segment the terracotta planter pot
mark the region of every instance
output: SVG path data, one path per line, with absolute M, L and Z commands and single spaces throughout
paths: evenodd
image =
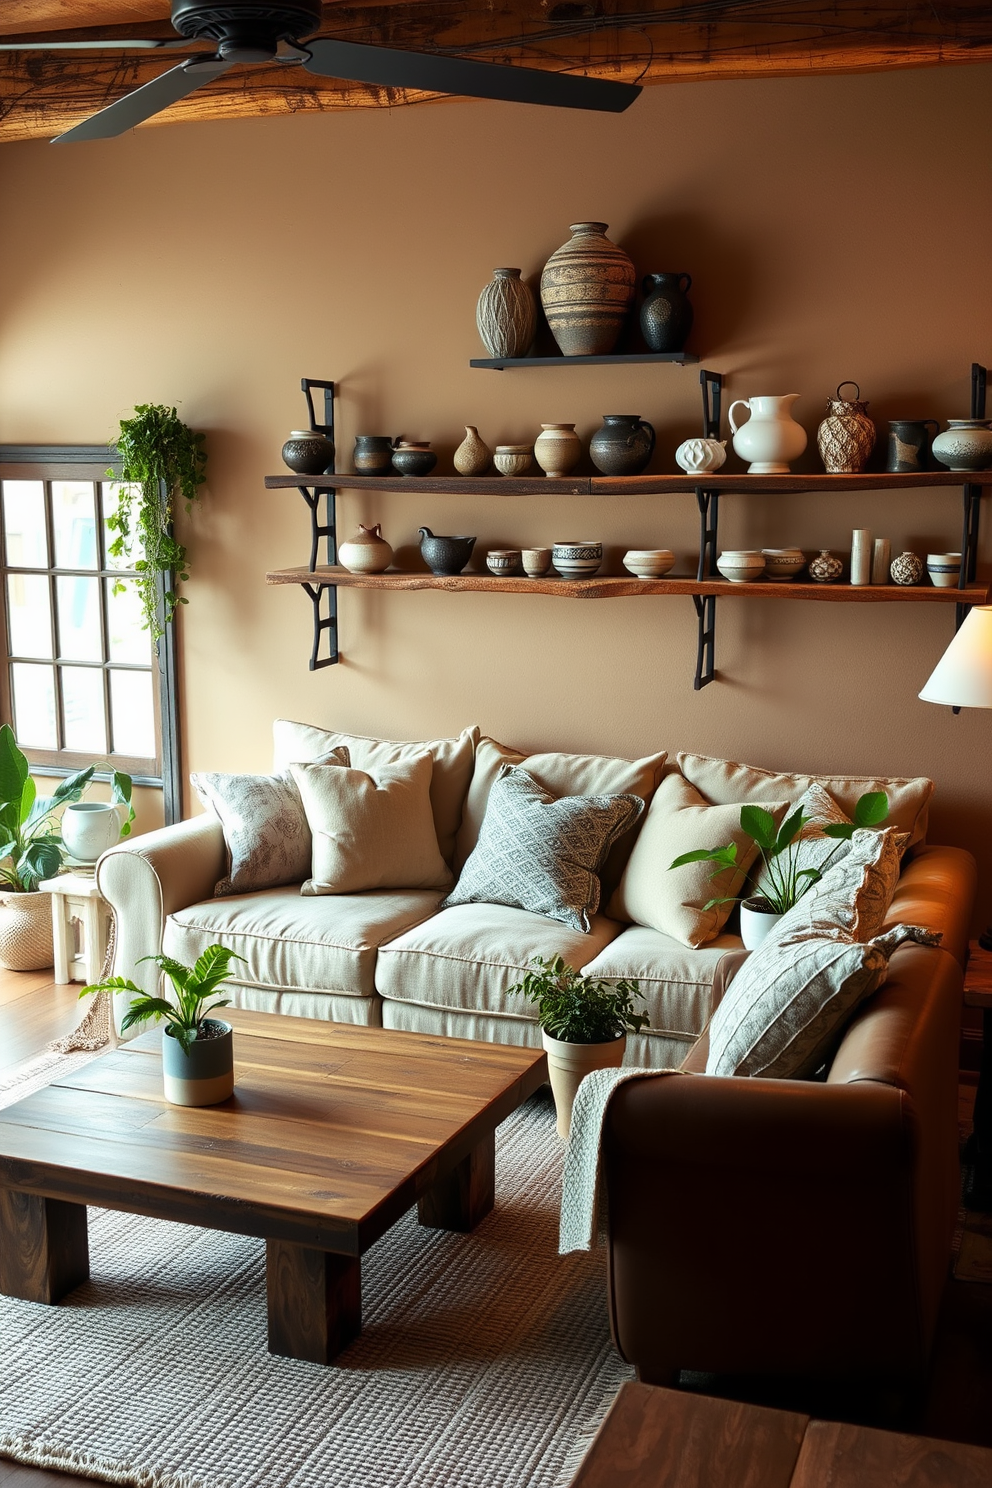
M 0 901 L 0 965 L 8 969 L 19 971 L 42 969 L 54 966 L 52 896 L 45 892 L 7 894 Z
M 622 1064 L 626 1043 L 626 1034 L 608 1043 L 587 1044 L 558 1041 L 542 1030 L 542 1042 L 548 1057 L 549 1073 L 557 1111 L 557 1133 L 564 1139 L 568 1139 L 573 1104 L 578 1087 L 585 1075 L 596 1069 L 618 1067 Z

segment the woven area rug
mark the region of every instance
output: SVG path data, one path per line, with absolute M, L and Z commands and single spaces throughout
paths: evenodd
M 549 1488 L 568 1479 L 578 1453 L 630 1371 L 608 1339 L 603 1252 L 556 1255 L 562 1153 L 549 1094 L 538 1094 L 497 1132 L 497 1208 L 471 1236 L 427 1230 L 410 1213 L 367 1253 L 363 1263 L 363 1334 L 328 1368 L 268 1355 L 262 1241 L 105 1211 L 90 1210 L 91 1280 L 53 1309 L 0 1297 L 0 1456 L 145 1488 L 383 1488 L 444 1484 L 444 1488 Z

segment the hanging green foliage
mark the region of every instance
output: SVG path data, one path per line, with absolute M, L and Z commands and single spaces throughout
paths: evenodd
M 158 405 L 137 405 L 132 418 L 122 419 L 116 446 L 121 462 L 120 470 L 107 473 L 121 483 L 117 510 L 106 519 L 108 528 L 116 534 L 108 552 L 115 558 L 128 558 L 134 569 L 146 627 L 156 642 L 163 635 L 165 626 L 172 620 L 177 606 L 188 602 L 177 594 L 175 585 L 189 579 L 186 549 L 174 536 L 173 519 L 176 499 L 184 500 L 187 514 L 205 477 L 204 434 L 190 430 L 177 416 L 176 409 Z M 159 604 L 158 575 L 172 576 L 172 586 L 165 589 L 163 609 Z M 127 584 L 118 579 L 113 592 L 122 593 Z

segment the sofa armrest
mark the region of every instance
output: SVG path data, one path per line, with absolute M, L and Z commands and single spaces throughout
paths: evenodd
M 161 953 L 166 917 L 176 911 L 213 896 L 214 886 L 226 870 L 226 853 L 222 827 L 214 816 L 205 814 L 119 844 L 101 856 L 97 869 L 97 886 L 114 911 L 116 926 L 114 974 L 127 977 L 152 996 L 158 993 L 160 974 L 157 968 L 140 958 Z M 118 1023 L 130 1000 L 130 993 L 115 996 L 115 1016 Z
M 890 928 L 899 923 L 920 924 L 942 933 L 942 948 L 951 953 L 963 968 L 967 959 L 970 927 L 977 887 L 977 867 L 974 857 L 967 850 L 939 845 L 917 847 L 906 859 L 882 928 Z

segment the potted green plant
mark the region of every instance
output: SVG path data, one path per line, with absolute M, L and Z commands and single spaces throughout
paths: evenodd
M 509 989 L 510 993 L 523 995 L 536 1004 L 557 1112 L 557 1130 L 560 1137 L 568 1138 L 573 1101 L 582 1078 L 594 1069 L 616 1067 L 622 1063 L 628 1032 L 637 1032 L 650 1021 L 647 1014 L 634 1011 L 634 999 L 644 999 L 637 982 L 624 979 L 612 982 L 582 975 L 566 964 L 560 955 L 547 960 L 534 956 L 532 964 L 537 968 Z
M 68 804 L 78 802 L 100 766 L 93 764 L 60 780 L 51 796 L 40 797 L 27 760 L 8 724 L 0 725 L 0 905 L 0 964 L 12 970 L 31 970 L 51 966 L 54 959 L 50 895 L 37 889 L 40 882 L 57 875 L 66 864 L 67 852 L 61 833 L 59 814 Z M 134 815 L 131 804 L 132 784 L 130 776 L 109 767 L 112 801 L 127 809 L 126 818 L 119 826 L 119 835 L 128 836 Z
M 800 851 L 803 831 L 813 818 L 807 817 L 801 808 L 793 813 L 778 828 L 772 814 L 758 805 L 746 805 L 741 808 L 740 826 L 758 847 L 758 862 L 763 869 L 761 894 L 716 897 L 706 902 L 705 909 L 741 899 L 741 935 L 746 949 L 755 949 L 775 925 L 823 875 L 832 864 L 837 848 L 817 867 L 800 867 Z M 869 792 L 859 797 L 852 822 L 827 824 L 821 828 L 823 836 L 840 841 L 850 841 L 855 829 L 879 826 L 888 818 L 888 801 L 884 792 Z M 712 862 L 717 865 L 711 879 L 738 867 L 738 851 L 736 842 L 721 848 L 691 851 L 675 859 L 669 866 L 673 869 L 695 862 Z
M 171 980 L 175 1001 L 148 995 L 131 980 L 115 975 L 83 988 L 80 997 L 100 992 L 135 994 L 120 1024 L 122 1033 L 148 1019 L 166 1019 L 162 1042 L 163 1083 L 166 1099 L 175 1105 L 196 1107 L 216 1104 L 228 1099 L 234 1090 L 233 1031 L 229 1023 L 208 1015 L 229 1004 L 231 999 L 215 997 L 228 975 L 231 961 L 245 959 L 218 943 L 207 947 L 191 969 L 164 954 L 139 958 L 156 964 Z
M 175 411 L 161 405 L 137 405 L 131 418 L 121 420 L 116 444 L 121 468 L 107 473 L 120 483 L 117 509 L 106 519 L 108 528 L 117 534 L 108 551 L 114 558 L 126 557 L 132 564 L 144 616 L 144 626 L 157 643 L 174 616 L 177 606 L 188 602 L 177 594 L 175 585 L 189 578 L 186 547 L 175 537 L 173 522 L 176 499 L 184 500 L 187 514 L 205 477 L 204 434 L 190 430 Z M 113 592 L 121 593 L 127 584 L 118 579 Z M 165 583 L 160 605 L 159 576 Z

